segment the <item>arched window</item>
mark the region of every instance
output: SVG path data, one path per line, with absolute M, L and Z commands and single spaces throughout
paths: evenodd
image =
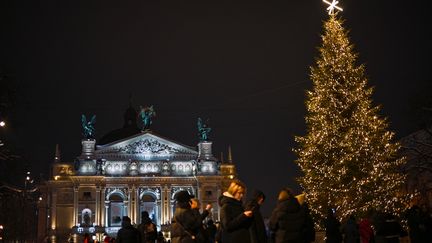
M 140 202 L 140 211 L 141 213 L 145 211 L 147 211 L 149 215 L 149 216 L 156 225 L 158 224 L 158 210 L 159 210 L 157 206 L 156 199 L 153 194 L 144 194 L 141 199 Z M 141 214 L 139 215 L 140 219 L 140 223 L 141 221 Z
M 110 227 L 121 226 L 121 221 L 123 216 L 126 216 L 124 201 L 124 199 L 121 194 L 113 193 L 109 198 L 110 203 L 109 214 L 109 225 Z

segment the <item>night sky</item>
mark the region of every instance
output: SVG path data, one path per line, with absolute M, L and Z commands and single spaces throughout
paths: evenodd
M 198 139 L 196 125 L 197 118 L 209 119 L 214 155 L 218 157 L 231 145 L 239 176 L 247 185 L 249 190 L 262 189 L 269 198 L 264 210 L 267 214 L 275 204 L 277 193 L 281 187 L 289 186 L 300 192 L 294 178 L 301 173 L 294 163 L 294 135 L 305 135 L 305 90 L 310 89 L 309 68 L 317 57 L 323 21 L 327 18 L 326 5 L 319 0 L 309 1 L 249 1 L 241 3 L 234 1 L 100 1 L 25 1 L 3 0 L 0 4 L 0 69 L 16 87 L 16 105 L 9 115 L 10 123 L 2 132 L 6 142 L 14 146 L 35 173 L 46 173 L 54 157 L 55 145 L 59 143 L 63 161 L 71 162 L 81 153 L 81 114 L 97 115 L 96 138 L 123 126 L 123 114 L 129 105 L 129 96 L 136 107 L 154 105 L 157 115 L 151 128 L 157 134 L 190 146 L 196 146 Z M 374 104 L 382 104 L 381 115 L 388 118 L 390 129 L 396 132 L 396 139 L 418 130 L 418 122 L 414 116 L 413 103 L 426 92 L 431 82 L 432 51 L 430 38 L 432 30 L 427 15 L 430 10 L 426 7 L 427 1 L 341 1 L 342 16 L 361 63 L 365 63 L 370 85 L 375 87 Z

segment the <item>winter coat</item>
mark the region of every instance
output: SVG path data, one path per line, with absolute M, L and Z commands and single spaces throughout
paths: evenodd
M 373 241 L 374 235 L 374 234 L 371 223 L 368 218 L 365 218 L 361 220 L 359 224 L 359 230 L 361 241 L 361 243 L 369 243 Z
M 305 202 L 302 206 L 305 212 L 306 216 L 306 222 L 304 234 L 306 243 L 313 242 L 315 241 L 315 234 L 316 234 L 314 222 L 312 217 L 310 213 L 310 210 L 307 204 Z
M 138 225 L 138 230 L 140 233 L 141 239 L 141 243 L 154 243 L 157 238 L 157 230 L 156 225 L 152 222 L 150 218 L 144 218 L 143 220 L 142 218 L 142 223 Z
M 344 241 L 344 243 L 359 243 L 360 241 L 359 229 L 357 224 L 354 219 L 350 218 L 349 218 L 346 223 L 343 227 Z
M 331 215 L 332 216 L 328 216 L 325 220 L 324 223 L 326 230 L 326 243 L 338 243 L 342 242 L 342 235 L 340 230 L 341 226 L 340 222 L 338 220 L 335 216 Z
M 429 234 L 432 230 L 432 226 L 430 222 L 432 221 L 431 217 L 427 214 L 423 213 L 419 207 L 418 206 L 414 206 L 408 211 L 407 218 L 411 243 L 424 243 L 429 242 Z
M 118 231 L 116 240 L 114 241 L 117 243 L 141 243 L 139 231 L 135 228 L 128 222 L 122 222 L 122 228 Z
M 376 233 L 377 239 L 384 239 L 388 243 L 399 243 L 399 237 L 400 237 L 404 234 L 404 230 L 400 224 L 393 215 L 388 214 L 384 216 L 384 221 L 381 222 L 381 224 Z
M 307 221 L 306 217 L 305 210 L 301 207 L 296 198 L 291 198 L 279 201 L 276 207 L 273 211 L 269 221 L 269 225 L 271 230 L 275 233 L 275 243 L 296 242 L 300 243 L 305 242 L 306 221 Z
M 174 243 L 178 242 L 179 243 L 198 242 L 195 240 L 201 226 L 201 218 L 195 214 L 193 210 L 189 208 L 181 208 L 177 207 L 175 213 L 173 220 L 174 221 L 171 227 L 171 232 L 172 242 Z
M 249 227 L 250 227 L 252 221 L 252 217 L 247 217 L 244 213 L 244 209 L 241 202 L 231 197 L 227 196 L 223 196 L 220 200 L 221 208 L 220 214 L 222 227 L 221 238 L 221 242 L 226 243 L 249 243 L 250 241 Z
M 262 215 L 260 211 L 260 206 L 257 202 L 256 200 L 252 200 L 247 204 L 246 208 L 253 209 L 253 219 L 251 225 L 250 229 L 249 227 L 251 242 L 254 243 L 267 243 L 267 234 L 266 229 Z
M 197 209 L 192 209 L 193 212 L 196 218 L 199 218 L 201 223 L 196 236 L 196 242 L 201 243 L 206 243 L 209 241 L 209 237 L 206 231 L 204 226 L 203 226 L 202 222 L 209 214 L 210 213 L 206 210 L 204 210 L 202 214 L 198 211 L 200 210 L 196 208 Z
M 214 243 L 216 238 L 217 229 L 216 225 L 212 223 L 208 223 L 206 229 L 205 228 L 206 234 L 208 237 L 208 242 L 210 243 Z

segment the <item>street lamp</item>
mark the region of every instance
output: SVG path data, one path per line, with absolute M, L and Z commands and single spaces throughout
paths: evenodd
M 1 120 L 0 121 L 0 127 L 4 127 L 6 125 L 5 121 Z M 4 144 L 0 139 L 0 147 L 4 145 Z M 0 230 L 2 230 L 1 228 Z
M 0 242 L 3 242 L 3 229 L 4 229 L 3 225 L 0 225 Z

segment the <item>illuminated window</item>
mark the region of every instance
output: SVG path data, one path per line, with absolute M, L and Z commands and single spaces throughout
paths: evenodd
M 110 196 L 109 201 L 110 199 L 109 219 L 109 226 L 113 227 L 114 226 L 121 226 L 121 221 L 123 216 L 126 216 L 124 201 L 123 197 L 118 194 L 114 194 Z

